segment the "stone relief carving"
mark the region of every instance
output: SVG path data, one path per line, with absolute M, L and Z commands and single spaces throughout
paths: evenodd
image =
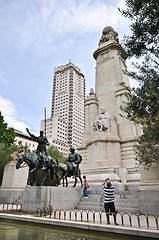
M 107 130 L 109 126 L 109 124 L 108 120 L 111 118 L 108 112 L 105 111 L 104 107 L 101 107 L 101 111 L 99 115 L 97 115 L 96 119 L 93 123 L 93 127 L 95 131 L 102 132 Z
M 91 95 L 95 95 L 94 90 L 93 88 L 90 88 L 90 94 L 89 92 L 90 97 Z
M 110 41 L 111 40 L 116 40 L 114 41 L 119 42 L 117 31 L 116 33 L 113 28 L 109 26 L 108 26 L 106 27 L 105 27 L 102 33 L 102 36 L 99 42 L 99 44 Z

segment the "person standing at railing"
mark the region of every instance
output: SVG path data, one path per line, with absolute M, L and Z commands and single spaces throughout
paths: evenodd
M 107 179 L 103 182 L 102 187 L 103 185 L 104 195 L 104 208 L 106 212 L 107 222 L 107 224 L 110 224 L 109 214 L 109 210 L 112 214 L 113 212 L 114 221 L 115 225 L 118 225 L 116 221 L 116 211 L 114 201 L 115 189 L 111 182 L 110 182 L 109 178 L 105 178 Z

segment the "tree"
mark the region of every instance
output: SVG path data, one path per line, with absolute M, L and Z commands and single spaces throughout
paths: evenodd
M 123 16 L 129 18 L 132 22 L 131 26 L 132 34 L 131 36 L 125 36 L 124 39 L 125 46 L 124 46 L 128 56 L 130 57 L 134 56 L 139 57 L 145 54 L 153 53 L 154 54 L 158 54 L 158 50 L 159 46 L 158 44 L 159 26 L 159 1 L 157 0 L 127 0 L 125 1 L 127 8 L 126 10 L 119 10 Z
M 15 135 L 16 135 L 13 128 L 7 128 L 7 123 L 4 122 L 4 119 L 0 111 L 0 143 L 4 144 L 5 147 L 9 146 L 14 143 Z
M 58 162 L 63 163 L 67 162 L 66 161 L 66 157 L 61 154 L 63 153 L 60 153 L 58 149 L 56 149 L 58 148 L 52 145 L 48 147 L 47 151 L 50 156 L 53 157 L 53 158 L 55 161 L 58 160 Z
M 8 147 L 4 147 L 4 145 L 2 144 L 0 144 L 0 184 L 1 186 L 3 176 L 4 168 L 7 163 L 10 162 L 11 158 L 11 154 L 14 152 L 17 147 L 15 144 L 12 144 L 12 145 Z
M 131 24 L 132 36 L 124 36 L 124 45 L 127 57 L 131 58 L 133 56 L 138 57 L 144 57 L 144 60 L 142 61 L 142 65 L 138 64 L 134 64 L 137 71 L 135 72 L 128 72 L 129 77 L 133 78 L 139 82 L 139 87 L 135 88 L 126 87 L 128 91 L 127 95 L 128 103 L 120 108 L 127 114 L 128 119 L 136 122 L 141 124 L 143 129 L 143 134 L 138 138 L 136 147 L 137 153 L 137 158 L 140 164 L 143 164 L 149 167 L 154 163 L 159 164 L 159 73 L 158 69 L 159 65 L 157 59 L 159 52 L 159 46 L 158 42 L 159 32 L 159 2 L 156 0 L 131 0 L 126 2 L 126 6 L 129 7 L 125 10 L 120 10 L 123 16 L 128 17 L 133 23 Z

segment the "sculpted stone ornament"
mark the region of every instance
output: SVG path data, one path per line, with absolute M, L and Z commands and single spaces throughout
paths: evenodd
M 22 141 L 18 141 L 18 145 L 16 150 L 11 154 L 11 162 L 16 162 L 17 156 L 21 153 L 25 153 L 25 149 L 23 145 L 22 146 Z
M 105 27 L 102 33 L 102 36 L 99 42 L 99 44 L 110 41 L 111 40 L 116 40 L 114 41 L 119 42 L 117 31 L 116 33 L 113 28 L 109 26 L 108 26 L 106 27 Z
M 90 97 L 91 95 L 95 95 L 94 90 L 93 88 L 90 88 L 90 94 L 89 92 Z
M 93 124 L 94 130 L 99 131 L 97 132 L 102 132 L 107 130 L 108 128 L 108 120 L 111 118 L 108 112 L 107 113 L 103 107 L 101 108 L 101 112 L 97 117 Z

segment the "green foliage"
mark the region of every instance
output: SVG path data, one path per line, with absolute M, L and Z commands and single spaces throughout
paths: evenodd
M 17 147 L 15 144 L 12 145 L 8 147 L 4 147 L 4 144 L 0 144 L 0 184 L 1 186 L 3 176 L 4 168 L 7 163 L 10 162 L 11 158 L 11 154 L 14 152 Z
M 56 161 L 57 159 L 59 163 L 65 163 L 66 161 L 66 157 L 62 155 L 61 151 L 60 153 L 56 146 L 50 145 L 52 146 L 49 146 L 47 150 L 48 154 L 49 155 Z
M 150 62 L 143 62 L 142 68 L 140 65 L 136 65 L 136 67 L 139 71 L 135 73 L 136 72 L 129 72 L 129 76 L 139 82 L 139 86 L 138 88 L 134 88 L 126 87 L 128 91 L 126 95 L 128 100 L 128 104 L 121 108 L 127 113 L 127 118 L 143 125 L 149 125 L 153 123 L 151 122 L 158 122 L 159 112 L 159 81 L 158 64 L 153 64 L 152 68 Z
M 25 149 L 25 153 L 30 153 L 31 152 L 27 144 L 25 144 L 24 149 Z
M 153 163 L 159 164 L 159 69 L 159 65 L 157 61 L 157 58 L 159 54 L 159 46 L 158 42 L 159 28 L 159 4 L 158 0 L 129 0 L 131 1 L 126 1 L 127 9 L 121 11 L 122 15 L 128 18 L 134 23 L 131 24 L 132 36 L 124 36 L 124 43 L 127 56 L 130 57 L 134 56 L 137 57 L 144 57 L 144 60 L 142 61 L 142 65 L 134 64 L 137 71 L 135 72 L 127 72 L 128 76 L 138 81 L 140 86 L 136 88 L 125 87 L 127 90 L 127 94 L 126 94 L 128 102 L 120 108 L 127 114 L 127 119 L 134 121 L 142 125 L 143 131 L 143 135 L 138 138 L 136 147 L 137 159 L 140 164 L 145 164 L 148 168 Z
M 125 1 L 127 8 L 128 9 L 124 10 L 120 10 L 121 14 L 125 17 L 129 18 L 133 23 L 131 25 L 132 35 L 130 36 L 125 36 L 124 38 L 124 42 L 125 48 L 129 57 L 136 56 L 138 57 L 143 55 L 144 54 L 153 53 L 157 54 L 159 46 L 158 42 L 159 28 L 159 1 L 157 0 L 127 0 Z
M 0 143 L 4 144 L 5 147 L 7 147 L 14 143 L 15 133 L 13 128 L 7 128 L 7 123 L 4 122 L 4 119 L 0 111 Z

